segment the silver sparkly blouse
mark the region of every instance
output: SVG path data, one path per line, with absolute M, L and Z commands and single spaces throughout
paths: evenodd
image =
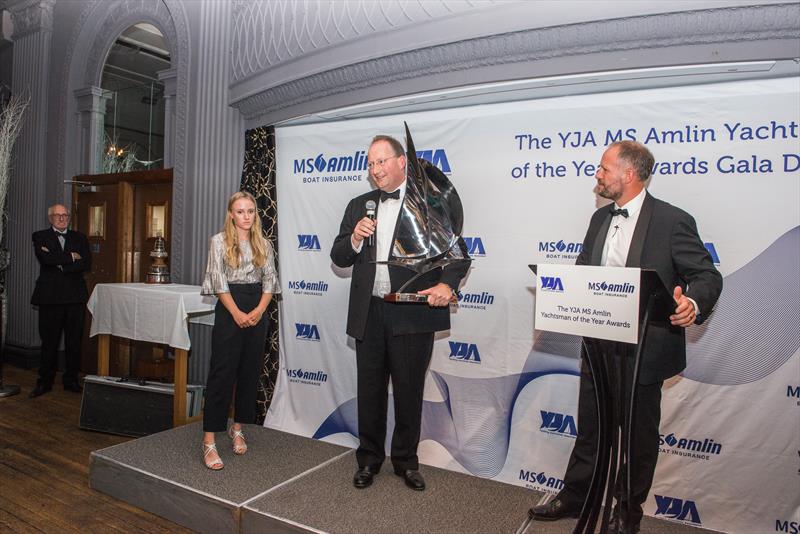
M 249 242 L 243 241 L 239 243 L 241 256 L 238 269 L 231 268 L 224 260 L 225 255 L 224 234 L 219 233 L 211 237 L 208 261 L 201 292 L 204 295 L 209 295 L 230 292 L 228 284 L 240 284 L 261 283 L 263 293 L 281 293 L 278 276 L 275 266 L 273 249 L 271 243 L 267 240 L 267 257 L 263 267 L 256 267 L 253 263 L 253 255 Z

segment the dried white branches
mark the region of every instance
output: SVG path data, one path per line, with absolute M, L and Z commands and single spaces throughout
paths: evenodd
M 3 219 L 5 218 L 4 208 L 10 180 L 12 149 L 22 127 L 22 120 L 24 112 L 29 103 L 29 97 L 21 97 L 14 94 L 0 113 L 0 210 L 3 210 Z M 0 219 L 0 241 L 2 241 L 6 221 Z

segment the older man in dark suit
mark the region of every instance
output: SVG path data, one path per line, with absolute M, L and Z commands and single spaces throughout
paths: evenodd
M 331 252 L 332 261 L 339 267 L 353 266 L 346 333 L 356 339 L 359 446 L 356 454 L 358 465 L 353 481 L 355 488 L 365 488 L 371 485 L 385 458 L 388 382 L 391 377 L 394 397 L 395 425 L 391 448 L 391 459 L 395 474 L 403 478 L 407 486 L 415 490 L 425 490 L 425 482 L 419 471 L 417 448 L 419 442 L 424 382 L 433 347 L 434 332 L 450 328 L 449 303 L 468 268 L 467 264 L 452 265 L 430 271 L 412 283 L 405 291 L 427 295 L 427 304 L 388 303 L 382 299 L 385 294 L 398 290 L 415 273 L 395 266 L 375 265 L 374 260 L 388 260 L 392 251 L 396 224 L 406 190 L 406 158 L 403 147 L 395 138 L 376 135 L 368 151 L 368 166 L 372 180 L 378 188 L 351 200 L 347 207 Z M 377 217 L 375 221 L 365 216 L 367 201 L 377 204 Z M 372 234 L 376 237 L 374 246 L 368 246 L 366 241 Z
M 82 274 L 91 268 L 91 258 L 88 240 L 84 234 L 68 229 L 70 216 L 65 206 L 57 204 L 48 208 L 48 216 L 51 226 L 47 229 L 35 232 L 32 236 L 35 255 L 40 264 L 40 272 L 31 300 L 32 304 L 38 306 L 39 330 L 41 341 L 41 359 L 37 384 L 28 396 L 34 398 L 49 392 L 52 388 L 57 368 L 58 358 L 57 354 L 62 333 L 65 341 L 66 368 L 62 378 L 65 391 L 81 392 L 78 379 L 81 357 L 81 344 L 88 291 Z
M 618 495 L 620 518 L 611 525 L 611 532 L 638 533 L 644 503 L 651 486 L 658 456 L 661 389 L 664 380 L 681 372 L 686 367 L 685 328 L 703 322 L 711 312 L 722 290 L 722 278 L 699 237 L 694 219 L 686 212 L 651 196 L 644 187 L 654 165 L 654 157 L 644 145 L 631 141 L 623 141 L 611 144 L 603 155 L 596 176 L 597 183 L 595 191 L 601 197 L 613 200 L 614 204 L 598 209 L 593 215 L 576 264 L 637 267 L 656 270 L 664 284 L 672 290 L 676 306 L 669 324 L 651 324 L 643 352 L 639 381 L 636 418 L 632 426 L 632 456 L 629 460 L 631 472 L 631 503 L 624 502 L 625 495 Z M 582 361 L 578 413 L 578 433 L 564 479 L 564 488 L 552 501 L 530 509 L 531 518 L 539 520 L 554 520 L 578 515 L 589 488 L 596 455 L 598 429 L 594 386 L 589 366 Z M 622 359 L 629 382 L 633 372 L 635 345 L 587 339 L 599 349 L 601 357 L 609 360 Z M 631 383 L 624 386 L 625 398 L 629 397 Z M 629 508 L 631 524 L 624 524 Z M 618 386 L 612 383 L 609 391 L 616 391 Z

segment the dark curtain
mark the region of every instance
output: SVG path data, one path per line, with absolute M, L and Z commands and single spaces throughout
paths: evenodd
M 279 265 L 275 160 L 275 131 L 273 126 L 265 126 L 246 131 L 244 162 L 240 189 L 249 192 L 255 197 L 265 236 L 272 243 L 276 256 L 276 266 Z M 279 295 L 270 302 L 266 315 L 269 321 L 269 333 L 265 349 L 258 390 L 257 423 L 262 424 L 273 397 L 279 370 L 279 329 L 277 300 Z

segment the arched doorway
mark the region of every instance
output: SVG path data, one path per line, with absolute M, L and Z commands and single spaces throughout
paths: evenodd
M 159 238 L 164 238 L 169 253 L 171 240 L 172 168 L 165 168 L 165 140 L 166 120 L 165 85 L 160 74 L 171 69 L 170 51 L 160 30 L 152 23 L 138 22 L 121 31 L 109 49 L 102 70 L 96 108 L 101 111 L 102 128 L 95 124 L 96 134 L 88 136 L 95 145 L 92 149 L 98 156 L 94 172 L 74 176 L 72 196 L 74 227 L 88 236 L 92 253 L 93 269 L 85 276 L 91 292 L 98 283 L 143 282 L 151 264 L 150 254 Z M 132 375 L 141 378 L 168 378 L 173 371 L 163 347 L 120 339 L 111 346 L 111 373 L 120 376 Z M 90 340 L 86 332 L 83 369 L 93 369 L 96 363 L 95 339 Z
M 165 103 L 165 89 L 163 81 L 159 79 L 159 72 L 171 68 L 171 57 L 162 33 L 157 27 L 149 23 L 142 22 L 130 26 L 119 35 L 109 51 L 102 72 L 101 84 L 106 102 L 101 172 L 105 174 L 138 170 L 152 170 L 164 167 Z

